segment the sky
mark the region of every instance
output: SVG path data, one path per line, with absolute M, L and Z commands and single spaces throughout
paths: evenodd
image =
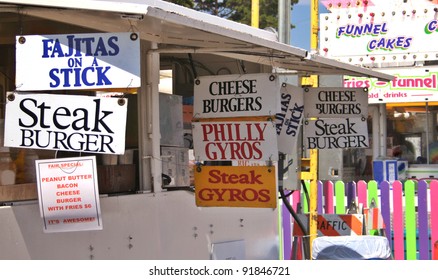
M 291 42 L 290 44 L 295 47 L 304 48 L 302 49 L 310 50 L 310 0 L 299 0 L 298 4 L 293 5 L 293 9 L 291 13 L 291 20 L 292 24 L 296 26 L 291 32 L 291 37 L 290 35 Z M 328 13 L 327 9 L 321 4 L 319 6 L 319 13 Z

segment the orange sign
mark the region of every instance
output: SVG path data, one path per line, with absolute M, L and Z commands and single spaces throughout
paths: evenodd
M 216 206 L 227 207 L 246 207 L 269 208 L 276 208 L 277 202 L 276 174 L 275 167 L 271 166 L 194 166 L 195 183 L 196 205 L 203 207 L 212 207 Z
M 332 214 L 323 214 L 318 216 L 317 222 L 318 236 L 334 236 L 357 235 L 362 235 L 363 227 L 363 214 L 346 214 L 342 215 Z M 298 214 L 298 216 L 301 220 L 306 228 L 308 224 L 309 214 Z M 298 225 L 294 224 L 293 232 L 293 236 L 303 236 L 303 233 L 301 229 Z

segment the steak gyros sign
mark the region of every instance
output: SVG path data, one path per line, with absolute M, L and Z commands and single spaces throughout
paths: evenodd
M 4 146 L 14 147 L 94 153 L 115 154 L 123 154 L 125 149 L 125 136 L 127 109 L 127 99 L 121 98 L 104 98 L 85 96 L 39 94 L 25 94 L 9 93 L 7 97 Z

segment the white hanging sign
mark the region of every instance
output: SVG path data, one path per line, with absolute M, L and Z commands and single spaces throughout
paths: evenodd
M 37 184 L 39 201 L 40 213 L 43 220 L 43 226 L 44 232 L 63 232 L 93 230 L 101 230 L 103 227 L 100 207 L 96 161 L 94 156 L 89 157 L 67 158 L 58 159 L 36 160 L 36 166 Z
M 8 93 L 7 97 L 4 145 L 10 147 L 40 149 L 109 154 L 125 154 L 125 138 L 127 111 L 127 98 L 104 98 L 85 96 L 42 94 L 30 94 Z
M 261 74 L 229 75 L 209 76 L 202 76 L 195 80 L 194 93 L 194 110 L 193 114 L 194 118 L 210 118 L 231 117 L 254 116 L 274 116 L 279 109 L 278 94 L 280 90 L 279 78 L 272 74 L 263 73 Z
M 100 33 L 78 34 L 42 35 L 21 35 L 16 37 L 16 87 L 18 91 L 49 90 L 72 90 L 118 88 L 133 88 L 140 87 L 140 41 L 138 33 Z
M 192 122 L 193 132 L 194 153 L 196 161 L 224 161 L 247 160 L 251 161 L 278 160 L 278 155 L 277 142 L 275 128 L 275 123 L 268 121 L 244 121 L 236 120 L 225 122 Z
M 356 118 L 336 119 L 329 119 L 307 120 L 304 123 L 304 143 L 306 148 L 311 149 L 333 149 L 356 148 L 369 148 L 367 121 L 365 118 Z
M 316 117 L 321 118 L 341 118 L 368 117 L 368 88 L 348 88 L 324 87 L 320 88 L 314 87 L 306 87 L 304 90 L 305 99 L 304 100 L 305 114 L 306 118 Z
M 278 151 L 287 154 L 296 154 L 296 146 L 298 139 L 304 113 L 303 88 L 287 84 L 283 84 L 280 93 L 280 100 L 281 110 L 276 115 L 276 127 L 278 146 Z

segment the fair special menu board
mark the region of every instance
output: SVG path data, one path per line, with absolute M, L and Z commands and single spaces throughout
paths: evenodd
M 87 157 L 66 158 L 37 160 L 36 163 L 37 183 L 40 211 L 44 226 L 44 232 L 64 232 L 77 231 L 98 230 L 102 230 L 102 221 L 100 208 L 96 160 L 94 155 Z

